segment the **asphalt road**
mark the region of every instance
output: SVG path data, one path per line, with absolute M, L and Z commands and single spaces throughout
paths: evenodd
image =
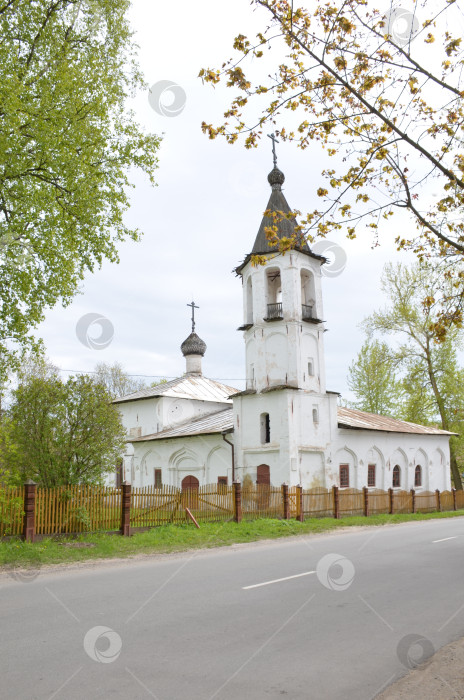
M 31 581 L 4 575 L 0 579 L 0 697 L 11 699 L 107 699 L 212 700 L 276 698 L 346 700 L 368 700 L 442 646 L 464 635 L 464 518 L 455 518 L 376 528 L 208 551 L 49 573 L 41 572 Z

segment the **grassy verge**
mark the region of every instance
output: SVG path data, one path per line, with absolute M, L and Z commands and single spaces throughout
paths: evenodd
M 193 525 L 172 525 L 134 534 L 131 538 L 105 534 L 83 535 L 74 539 L 47 539 L 33 544 L 24 542 L 18 539 L 0 543 L 0 571 L 6 571 L 12 568 L 30 567 L 35 568 L 52 564 L 69 563 L 102 558 L 129 557 L 141 554 L 169 553 L 201 548 L 208 548 L 289 536 L 315 534 L 336 530 L 343 527 L 362 526 L 380 526 L 393 523 L 464 516 L 464 510 L 453 512 L 418 514 L 375 515 L 368 517 L 347 517 L 336 520 L 331 518 L 309 519 L 302 523 L 292 520 L 288 521 L 274 520 L 258 520 L 237 524 L 233 522 L 202 524 L 200 530 L 195 529 Z

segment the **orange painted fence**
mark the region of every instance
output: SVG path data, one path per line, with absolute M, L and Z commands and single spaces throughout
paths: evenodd
M 121 489 L 103 487 L 91 485 L 74 485 L 51 488 L 37 488 L 36 497 L 35 523 L 36 533 L 40 535 L 105 531 L 114 531 L 119 529 L 121 518 Z
M 212 484 L 182 490 L 172 486 L 133 488 L 126 484 L 121 488 L 112 488 L 90 485 L 78 485 L 43 489 L 29 482 L 25 487 L 0 488 L 0 536 L 20 536 L 32 540 L 37 536 L 76 534 L 87 532 L 119 532 L 127 534 L 138 529 L 151 528 L 169 524 L 183 524 L 191 522 L 186 513 L 187 508 L 198 523 L 250 520 L 261 518 L 297 519 L 329 517 L 364 516 L 377 514 L 446 511 L 464 509 L 464 491 L 416 491 L 340 488 L 335 486 L 329 489 L 320 487 L 305 490 L 300 486 L 290 487 L 286 485 L 279 486 L 236 483 L 232 485 Z

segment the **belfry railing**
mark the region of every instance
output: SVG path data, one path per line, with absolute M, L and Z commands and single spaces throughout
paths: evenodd
M 313 306 L 311 305 L 307 305 L 303 304 L 302 307 L 302 317 L 304 320 L 307 319 L 311 319 L 314 317 L 313 314 Z
M 267 319 L 277 319 L 282 318 L 282 302 L 278 303 L 267 304 Z

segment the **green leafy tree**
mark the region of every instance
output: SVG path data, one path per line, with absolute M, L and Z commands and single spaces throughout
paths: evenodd
M 311 2 L 308 9 L 288 0 L 251 0 L 262 16 L 262 30 L 253 38 L 240 33 L 233 42 L 235 54 L 219 68 L 202 68 L 200 78 L 215 86 L 222 82 L 235 93 L 220 125 L 203 122 L 202 129 L 212 139 L 222 135 L 230 144 L 242 137 L 246 148 L 256 147 L 261 137 L 272 130 L 284 141 L 289 139 L 302 149 L 310 148 L 309 167 L 314 168 L 313 143 L 321 145 L 332 159 L 322 171 L 323 182 L 315 190 L 321 204 L 302 218 L 301 226 L 311 239 L 342 228 L 351 239 L 368 226 L 376 239 L 395 211 L 408 212 L 413 223 L 412 234 L 400 232 L 396 239 L 399 249 L 413 249 L 421 259 L 431 255 L 447 258 L 454 273 L 454 285 L 449 291 L 455 302 L 455 321 L 462 322 L 463 276 L 460 266 L 464 251 L 464 155 L 463 124 L 464 58 L 461 33 L 462 13 L 456 0 L 426 0 L 420 4 L 407 0 L 382 12 L 366 0 Z M 292 247 L 298 239 L 281 241 L 280 248 Z
M 8 457 L 19 480 L 31 478 L 46 487 L 82 483 L 101 483 L 106 474 L 113 472 L 125 444 L 125 432 L 118 412 L 111 402 L 111 396 L 106 387 L 85 376 L 71 377 L 64 383 L 55 375 L 44 377 L 39 373 L 35 376 L 30 376 L 13 391 L 13 402 L 8 412 L 10 442 L 14 449 L 9 451 Z
M 65 305 L 72 300 L 85 273 L 100 265 L 104 259 L 118 261 L 117 243 L 127 238 L 138 239 L 139 232 L 126 226 L 123 216 L 128 206 L 129 170 L 138 169 L 147 174 L 152 184 L 160 140 L 157 136 L 144 133 L 126 106 L 127 99 L 144 84 L 135 59 L 135 47 L 127 18 L 129 0 L 9 0 L 0 5 L 0 115 L 0 374 L 15 361 L 18 367 L 21 347 L 38 348 L 30 333 L 44 317 L 44 311 L 60 301 Z
M 391 336 L 395 344 L 392 354 L 405 371 L 402 384 L 406 396 L 402 412 L 405 419 L 426 421 L 434 418 L 443 430 L 453 431 L 456 424 L 460 419 L 464 405 L 464 394 L 461 381 L 464 372 L 458 367 L 456 350 L 462 340 L 456 327 L 449 329 L 445 342 L 439 342 L 436 330 L 436 316 L 440 307 L 440 294 L 443 282 L 438 268 L 431 265 L 410 267 L 400 264 L 394 265 L 390 263 L 385 266 L 381 282 L 383 290 L 389 301 L 389 307 L 374 313 L 364 322 L 369 333 L 377 332 Z M 463 489 L 456 457 L 455 440 L 450 441 L 450 457 L 452 477 L 456 488 Z
M 112 365 L 105 363 L 98 363 L 95 368 L 94 381 L 105 386 L 113 398 L 118 398 L 143 389 L 147 387 L 146 383 L 141 379 L 128 375 L 124 370 L 121 364 L 116 362 Z
M 348 385 L 357 397 L 356 401 L 352 402 L 352 406 L 357 409 L 381 415 L 394 415 L 398 404 L 398 397 L 400 393 L 400 385 L 397 379 L 394 359 L 387 343 L 368 339 L 363 345 L 356 359 L 349 368 Z

